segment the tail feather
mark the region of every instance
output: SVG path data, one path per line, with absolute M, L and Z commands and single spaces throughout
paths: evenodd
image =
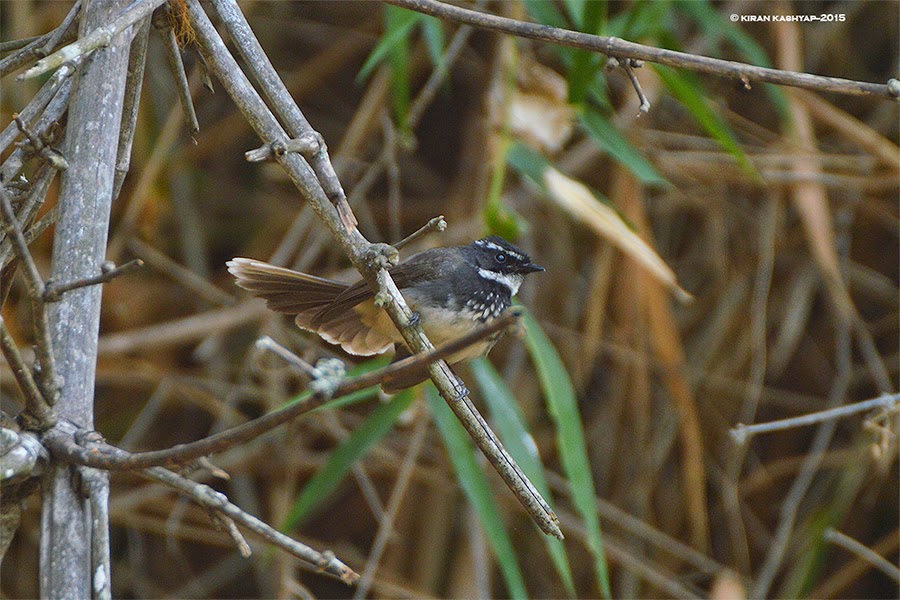
M 339 345 L 350 354 L 367 356 L 387 351 L 393 344 L 392 340 L 372 327 L 361 318 L 361 313 L 366 313 L 369 322 L 368 308 L 358 311 L 356 306 L 348 305 L 339 311 L 330 313 L 326 321 L 321 316 L 352 285 L 306 274 L 247 258 L 235 258 L 226 263 L 238 286 L 265 300 L 269 309 L 286 314 L 295 315 L 295 322 L 300 328 L 315 332 L 328 342 Z

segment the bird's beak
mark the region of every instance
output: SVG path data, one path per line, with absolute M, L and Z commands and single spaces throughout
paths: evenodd
M 521 266 L 520 268 L 523 273 L 540 272 L 546 271 L 544 267 L 537 265 L 533 263 L 529 263 Z

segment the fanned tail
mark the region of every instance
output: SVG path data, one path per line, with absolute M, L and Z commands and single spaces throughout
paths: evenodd
M 384 352 L 394 345 L 392 340 L 372 327 L 374 321 L 370 318 L 365 323 L 362 317 L 370 317 L 374 304 L 371 308 L 364 303 L 356 306 L 349 305 L 339 312 L 331 312 L 325 321 L 320 316 L 352 285 L 310 275 L 249 258 L 234 258 L 226 263 L 228 270 L 235 278 L 238 286 L 265 300 L 269 308 L 274 311 L 295 316 L 295 322 L 300 328 L 315 332 L 328 342 L 339 345 L 350 354 L 367 356 Z

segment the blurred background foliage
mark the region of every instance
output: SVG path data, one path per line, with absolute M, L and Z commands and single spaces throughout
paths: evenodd
M 529 312 L 523 336 L 507 336 L 489 356 L 460 371 L 509 450 L 561 516 L 566 541 L 548 540 L 531 524 L 436 395 L 420 387 L 387 400 L 374 389 L 342 399 L 260 439 L 212 459 L 231 480 L 198 473 L 246 509 L 318 548 L 330 549 L 362 574 L 369 596 L 738 597 L 756 589 L 785 517 L 783 503 L 809 460 L 822 460 L 801 500 L 772 585 L 763 594 L 782 597 L 896 597 L 897 581 L 824 538 L 833 527 L 898 563 L 897 413 L 842 420 L 823 452 L 813 453 L 814 427 L 761 435 L 739 449 L 728 433 L 735 423 L 778 419 L 825 409 L 844 374 L 849 386 L 840 403 L 864 400 L 897 386 L 898 323 L 898 104 L 881 99 L 808 94 L 646 65 L 635 72 L 652 107 L 638 117 L 638 98 L 623 68 L 589 52 L 505 38 L 373 2 L 246 2 L 240 4 L 304 113 L 324 137 L 367 238 L 394 242 L 441 213 L 451 225 L 424 245 L 463 243 L 487 233 L 501 234 L 525 248 L 548 270 L 526 282 L 520 297 Z M 246 255 L 326 276 L 353 278 L 341 253 L 276 166 L 246 164 L 242 153 L 260 144 L 225 94 L 205 91 L 192 49 L 185 48 L 201 131 L 190 138 L 158 40 L 153 35 L 131 172 L 114 210 L 108 259 L 143 258 L 149 267 L 105 286 L 97 388 L 97 427 L 112 442 L 134 451 L 190 441 L 295 401 L 307 382 L 275 358 L 253 350 L 256 337 L 270 335 L 310 360 L 340 354 L 239 293 L 224 271 L 225 259 Z M 898 72 L 898 4 L 881 2 L 523 1 L 473 3 L 497 14 L 721 58 L 882 83 Z M 297 567 L 295 561 L 256 544 L 254 559 L 244 560 L 201 510 L 164 489 L 125 475 L 113 477 L 113 590 L 119 597 L 347 597 L 355 591 Z M 32 497 L 0 578 L 4 597 L 36 596 L 39 500 Z M 63 20 L 70 2 L 11 0 L 0 4 L 3 40 L 44 33 Z M 28 342 L 28 307 L 17 283 L 2 314 L 22 343 Z M 826 23 L 731 23 L 731 14 L 846 15 Z M 6 79 L 2 91 L 3 123 L 26 104 L 38 85 Z M 849 361 L 841 359 L 840 339 L 850 313 L 859 314 Z M 50 235 L 33 246 L 48 273 Z M 4 365 L 4 405 L 18 394 Z M 384 363 L 351 361 L 358 370 Z

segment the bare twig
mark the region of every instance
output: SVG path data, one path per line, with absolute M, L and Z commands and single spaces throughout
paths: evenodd
M 68 164 L 62 155 L 44 143 L 39 137 L 29 130 L 18 114 L 14 114 L 13 117 L 19 131 L 26 136 L 31 147 L 31 151 L 41 156 L 49 164 L 54 168 L 58 170 L 64 170 L 68 168 Z
M 56 422 L 56 417 L 52 409 L 44 399 L 35 381 L 11 335 L 1 315 L 0 318 L 0 348 L 9 366 L 24 397 L 26 411 L 36 423 L 26 423 L 26 426 L 33 425 L 35 430 L 42 431 L 52 427 Z
M 24 38 L 0 42 L 0 53 L 5 53 L 14 51 L 25 47 L 37 40 L 49 34 L 43 34 L 45 35 L 32 36 Z
M 357 223 L 347 202 L 347 198 L 329 158 L 324 139 L 311 126 L 297 106 L 250 27 L 235 0 L 213 0 L 213 4 L 230 35 L 237 42 L 236 46 L 250 71 L 271 103 L 275 113 L 280 119 L 291 138 L 300 138 L 313 135 L 318 143 L 303 153 L 316 175 L 318 183 L 337 210 L 345 227 L 349 230 L 355 229 Z M 209 65 L 209 57 L 205 57 Z
M 319 372 L 315 367 L 280 344 L 276 343 L 270 336 L 265 336 L 257 340 L 256 345 L 258 349 L 269 351 L 277 355 L 301 372 L 313 378 L 320 376 Z
M 369 243 L 359 232 L 342 191 L 338 194 L 332 177 L 333 171 L 323 144 L 314 155 L 307 157 L 315 171 L 291 152 L 278 157 L 278 161 L 368 283 L 386 303 L 384 307 L 408 346 L 416 353 L 426 352 L 434 348 L 420 327 L 412 321 L 412 313 L 386 269 L 397 260 L 398 253 L 390 245 Z M 429 366 L 429 373 L 439 391 L 476 443 L 522 504 L 546 533 L 561 537 L 556 517 L 539 493 L 505 450 L 465 394 L 459 393 L 466 388 L 443 360 Z M 264 142 L 287 139 L 288 135 L 268 110 L 239 67 L 196 0 L 187 0 L 188 16 L 208 65 Z M 245 59 L 254 71 L 280 112 L 285 111 L 294 139 L 312 131 L 289 96 L 278 92 L 284 88 L 235 4 L 225 0 L 218 0 L 219 14 L 233 31 L 232 36 L 242 41 L 238 45 L 246 55 Z M 269 86 L 270 77 L 276 81 Z M 262 56 L 255 54 L 257 48 Z
M 360 577 L 330 552 L 320 553 L 276 530 L 264 522 L 244 511 L 228 500 L 226 496 L 201 483 L 197 483 L 161 467 L 155 467 L 141 471 L 142 475 L 176 489 L 190 499 L 200 505 L 219 512 L 246 527 L 264 539 L 293 555 L 314 566 L 320 571 L 336 577 L 348 585 L 353 583 Z
M 280 141 L 271 142 L 249 151 L 245 152 L 245 160 L 248 162 L 260 162 L 272 159 L 290 152 L 298 153 L 305 157 L 314 153 L 319 150 L 320 144 L 319 137 L 312 134 L 306 134 L 297 138 Z
M 139 259 L 135 259 L 117 267 L 113 262 L 106 262 L 101 265 L 101 274 L 93 276 L 78 279 L 68 282 L 63 283 L 47 282 L 43 297 L 44 302 L 49 303 L 61 301 L 63 294 L 72 290 L 108 282 L 115 278 L 140 268 L 144 265 L 143 261 Z
M 610 57 L 610 65 L 615 60 L 618 65 L 623 69 L 629 78 L 638 96 L 640 103 L 638 116 L 648 113 L 651 107 L 651 103 L 644 92 L 642 87 L 633 69 L 643 66 L 643 62 L 635 59 L 627 58 L 620 60 Z
M 447 227 L 447 223 L 442 215 L 430 220 L 421 228 L 393 245 L 395 249 L 400 250 L 434 231 L 441 232 L 445 231 Z
M 191 95 L 189 84 L 176 35 L 169 19 L 166 7 L 160 7 L 154 11 L 152 18 L 152 24 L 159 34 L 164 47 L 166 60 L 177 89 L 185 120 L 190 129 L 192 136 L 199 132 L 199 126 Z
M 200 275 L 176 262 L 155 248 L 141 241 L 138 237 L 133 237 L 127 243 L 129 250 L 145 261 L 148 266 L 158 271 L 205 300 L 223 306 L 233 306 L 236 302 L 235 297 L 219 288 Z
M 51 430 L 45 434 L 45 442 L 49 448 L 71 462 L 84 465 L 111 470 L 123 470 L 143 468 L 154 466 L 182 464 L 200 457 L 221 451 L 256 437 L 324 404 L 332 399 L 374 386 L 390 377 L 398 377 L 421 369 L 423 365 L 453 354 L 507 327 L 516 321 L 522 313 L 513 307 L 494 321 L 457 340 L 430 352 L 415 355 L 381 369 L 352 378 L 341 380 L 332 390 L 316 389 L 308 398 L 267 414 L 254 420 L 194 442 L 163 450 L 129 454 L 109 446 L 114 455 L 98 452 L 86 452 L 82 448 L 68 444 L 59 431 Z
M 66 76 L 58 90 L 37 121 L 31 123 L 30 129 L 38 138 L 45 139 L 62 116 L 66 112 L 73 89 L 73 77 Z M 13 181 L 22 169 L 26 156 L 26 150 L 23 146 L 13 151 L 0 168 L 0 180 L 7 182 Z M 77 60 L 69 64 L 77 64 Z M 64 65 L 63 70 L 68 68 Z
M 21 46 L 15 51 L 0 61 L 0 77 L 4 76 L 18 69 L 34 59 L 46 56 L 46 50 L 48 47 L 48 43 L 59 29 L 59 28 L 40 36 L 27 38 L 27 44 Z M 76 31 L 71 27 L 67 33 L 59 42 L 66 41 L 74 39 Z M 24 40 L 15 40 L 12 45 L 20 45 Z
M 889 561 L 858 541 L 832 528 L 828 528 L 824 534 L 824 539 L 842 547 L 868 562 L 877 568 L 900 584 L 900 569 Z
M 63 64 L 98 48 L 109 46 L 115 36 L 122 32 L 135 23 L 148 15 L 166 0 L 136 0 L 106 25 L 100 26 L 83 36 L 79 40 L 40 60 L 32 67 L 20 75 L 17 79 L 26 79 L 36 77 Z
M 729 431 L 736 444 L 745 444 L 748 439 L 759 433 L 766 433 L 810 425 L 827 421 L 840 419 L 849 416 L 879 408 L 892 408 L 900 404 L 900 394 L 886 394 L 873 399 L 797 417 L 752 425 L 746 425 L 739 423 Z
M 82 0 L 77 0 L 62 22 L 52 33 L 48 41 L 39 51 L 39 56 L 44 57 L 54 50 L 64 38 L 71 34 L 75 33 L 73 27 L 76 23 L 82 7 Z
M 80 61 L 76 60 L 65 64 L 51 76 L 29 103 L 18 115 L 26 125 L 30 125 L 41 113 L 60 90 L 64 83 L 71 85 L 69 78 L 75 72 Z M 4 151 L 7 147 L 17 136 L 20 131 L 20 125 L 16 122 L 11 122 L 0 135 L 0 152 Z
M 384 551 L 394 530 L 394 524 L 411 479 L 416 462 L 422 450 L 430 422 L 430 416 L 426 414 L 417 414 L 418 419 L 401 466 L 397 475 L 395 485 L 380 523 L 364 572 L 354 595 L 356 599 L 366 598 Z
M 778 525 L 762 565 L 750 592 L 750 597 L 766 597 L 780 568 L 792 534 L 800 505 L 817 472 L 837 426 L 837 421 L 833 419 L 824 421 L 817 431 L 800 472 L 792 484 L 781 506 Z M 836 326 L 836 372 L 829 395 L 828 403 L 831 408 L 837 408 L 843 401 L 849 388 L 852 366 L 850 325 L 847 320 L 838 318 Z
M 42 298 L 45 290 L 44 281 L 28 248 L 27 242 L 17 219 L 13 211 L 9 196 L 4 188 L 0 184 L 0 215 L 11 239 L 16 256 L 25 268 L 24 272 L 29 292 L 34 323 L 36 350 L 41 370 L 38 383 L 47 403 L 52 406 L 58 398 L 61 384 L 57 371 L 46 308 Z
M 647 46 L 612 37 L 594 35 L 538 24 L 530 23 L 455 6 L 435 0 L 381 0 L 387 3 L 448 20 L 464 23 L 479 28 L 497 31 L 521 37 L 599 52 L 608 56 L 634 59 L 736 79 L 744 82 L 757 81 L 821 91 L 857 95 L 874 95 L 896 100 L 900 95 L 900 84 L 879 84 L 779 70 Z
M 238 528 L 233 519 L 222 513 L 208 507 L 210 517 L 217 528 L 226 532 L 235 544 L 242 557 L 249 558 L 252 554 L 252 549 Z
M 122 122 L 120 129 L 114 185 L 113 198 L 117 199 L 130 167 L 132 148 L 137 122 L 146 61 L 146 55 L 149 38 L 150 19 L 145 17 L 144 21 L 137 26 L 137 31 L 131 45 L 129 56 L 129 66 L 126 80 Z

